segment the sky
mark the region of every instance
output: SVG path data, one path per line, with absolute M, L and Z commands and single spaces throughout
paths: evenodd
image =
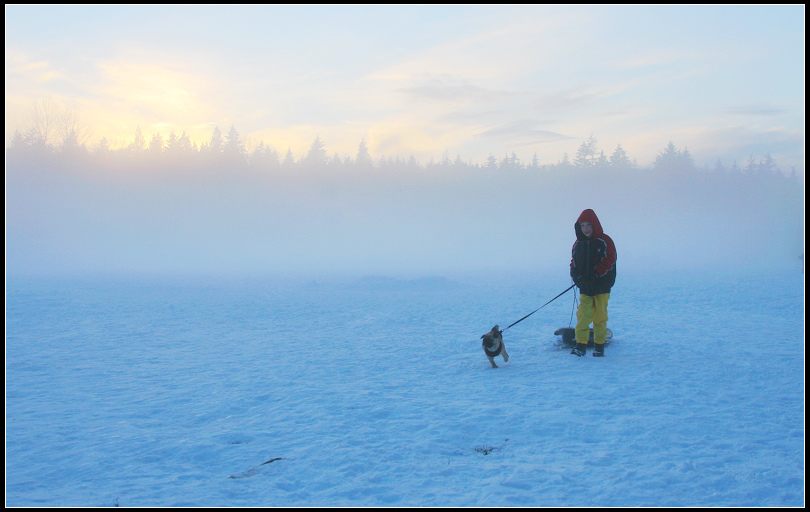
M 364 139 L 373 158 L 414 155 L 422 163 L 447 156 L 481 164 L 492 154 L 499 159 L 514 152 L 523 162 L 555 163 L 592 135 L 608 156 L 619 143 L 640 166 L 648 166 L 670 141 L 690 151 L 699 166 L 711 166 L 720 158 L 726 166 L 771 154 L 786 173 L 793 167 L 804 175 L 804 6 L 321 6 L 68 6 L 6 5 L 6 141 L 16 129 L 24 130 L 32 102 L 46 98 L 77 110 L 89 127 L 88 146 L 105 137 L 113 147 L 129 144 L 139 126 L 146 137 L 186 131 L 198 145 L 210 138 L 213 129 L 235 127 L 249 147 L 262 140 L 283 155 L 289 149 L 300 159 L 318 136 L 330 154 L 354 157 Z

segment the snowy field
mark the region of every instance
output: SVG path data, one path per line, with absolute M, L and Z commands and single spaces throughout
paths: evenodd
M 6 506 L 15 506 L 693 506 L 804 506 L 804 277 L 800 269 L 779 275 L 630 276 L 621 266 L 609 309 L 614 338 L 603 359 L 571 356 L 552 332 L 569 324 L 574 296 L 572 291 L 503 334 L 511 360 L 492 370 L 481 349 L 479 337 L 497 323 L 503 328 L 569 286 L 566 275 L 533 279 L 457 276 L 452 279 L 240 280 L 8 280 L 6 292 Z

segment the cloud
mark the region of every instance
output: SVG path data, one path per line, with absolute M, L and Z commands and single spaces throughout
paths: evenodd
M 756 103 L 752 103 L 728 107 L 722 110 L 723 114 L 735 116 L 776 116 L 786 113 L 786 108 L 778 107 L 766 102 L 758 102 Z
M 193 80 L 187 73 L 179 72 L 162 65 L 156 64 L 110 61 L 97 64 L 103 75 L 104 85 L 101 86 L 101 92 L 110 100 L 139 106 L 155 113 L 156 116 L 169 117 L 180 112 L 185 112 L 197 107 Z
M 49 61 L 40 59 L 33 59 L 25 53 L 11 49 L 6 49 L 5 56 L 6 61 L 5 66 L 6 88 L 7 91 L 25 87 L 25 84 L 35 83 L 40 84 L 53 80 L 61 76 L 60 72 L 53 68 L 53 65 Z
M 602 95 L 596 91 L 582 86 L 568 90 L 546 93 L 541 92 L 531 104 L 532 111 L 542 115 L 557 115 L 591 107 Z
M 677 49 L 665 49 L 657 47 L 642 51 L 621 59 L 616 62 L 617 66 L 624 69 L 642 69 L 655 67 L 670 66 L 677 62 L 692 61 L 695 57 L 695 52 L 689 52 Z
M 524 145 L 536 143 L 553 142 L 571 139 L 574 138 L 557 132 L 537 129 L 536 126 L 538 122 L 532 119 L 520 119 L 491 128 L 480 133 L 479 136 L 484 137 L 488 137 L 501 138 L 512 141 L 517 141 L 519 145 Z
M 398 89 L 413 101 L 436 101 L 445 103 L 449 102 L 451 103 L 466 102 L 477 100 L 484 101 L 500 94 L 462 81 L 449 79 L 433 78 L 422 84 Z
M 5 70 L 6 74 L 23 74 L 31 72 L 37 72 L 50 66 L 46 61 L 29 62 L 9 62 L 7 55 L 7 64 Z

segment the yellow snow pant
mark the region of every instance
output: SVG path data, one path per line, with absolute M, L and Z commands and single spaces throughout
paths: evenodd
M 590 324 L 593 323 L 594 338 L 594 342 L 598 344 L 604 344 L 607 337 L 607 324 L 608 318 L 607 307 L 610 293 L 591 296 L 580 294 L 580 302 L 577 313 L 577 322 L 575 330 L 576 342 L 587 344 L 589 340 L 590 330 Z

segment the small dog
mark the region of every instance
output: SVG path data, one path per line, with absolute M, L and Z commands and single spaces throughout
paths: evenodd
M 509 358 L 504 344 L 501 332 L 498 325 L 495 325 L 489 333 L 482 335 L 482 347 L 487 357 L 493 368 L 498 368 L 493 358 L 499 355 L 503 355 L 504 362 L 508 362 Z

